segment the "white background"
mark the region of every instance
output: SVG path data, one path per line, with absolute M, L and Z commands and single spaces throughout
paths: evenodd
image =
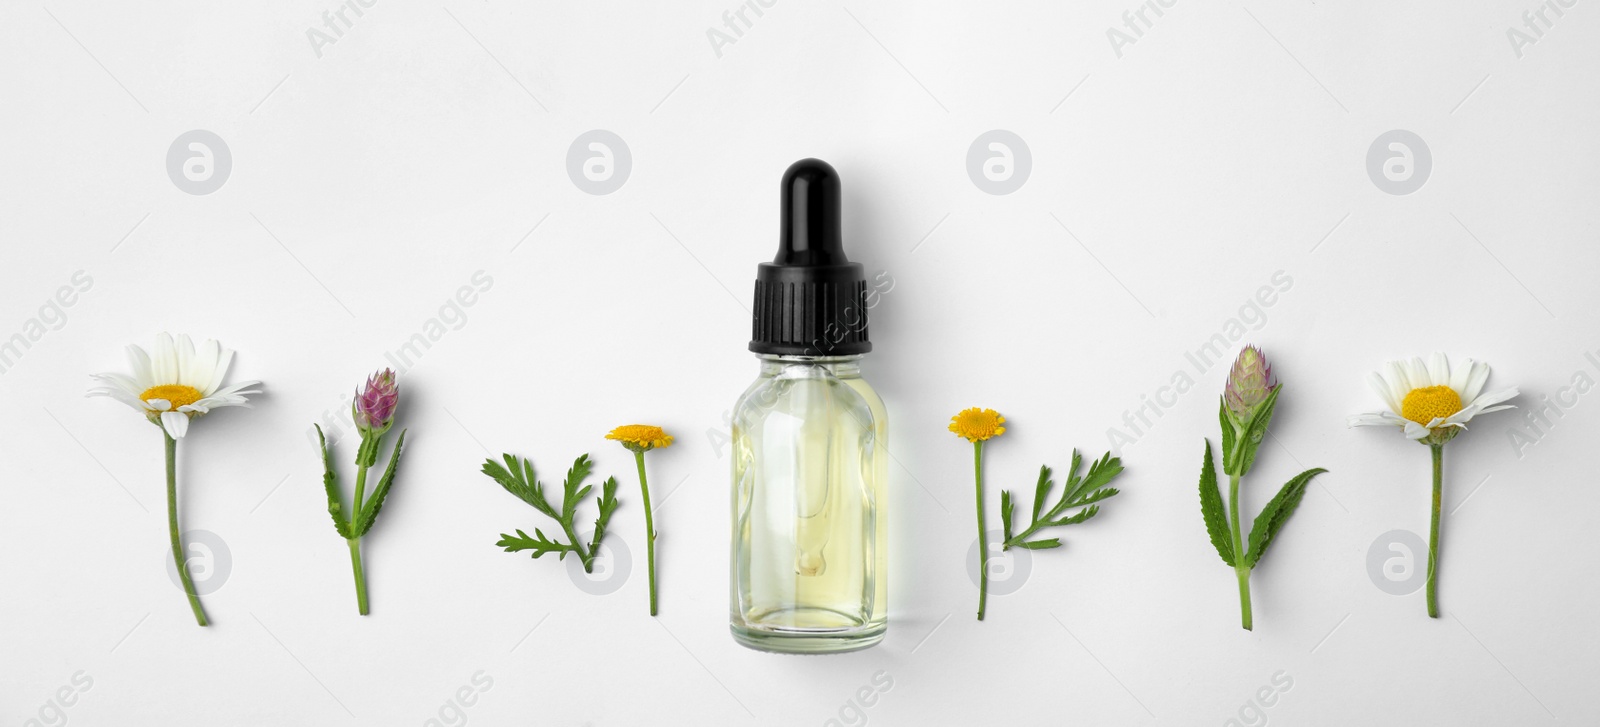
M 11 724 L 154 725 L 682 725 L 855 724 L 1594 724 L 1600 553 L 1593 460 L 1600 395 L 1562 388 L 1600 375 L 1595 315 L 1598 9 L 1578 2 L 1518 56 L 1506 33 L 1534 3 L 1176 2 L 1118 56 L 1107 36 L 1133 2 L 778 2 L 718 54 L 707 34 L 735 2 L 376 2 L 317 53 L 307 35 L 334 2 L 124 4 L 53 0 L 0 7 L 0 336 L 44 332 L 1 374 L 0 719 Z M 751 279 L 776 242 L 778 176 L 806 155 L 827 159 L 842 173 L 849 254 L 896 283 L 874 311 L 868 373 L 891 411 L 891 631 L 879 648 L 834 658 L 781 657 L 740 649 L 725 630 L 729 465 L 723 416 L 757 369 L 746 349 Z M 1256 631 L 1240 631 L 1234 578 L 1208 545 L 1194 493 L 1202 437 L 1215 437 L 1222 366 L 1197 373 L 1184 357 L 1227 326 L 1278 270 L 1293 282 L 1269 308 L 1242 311 L 1286 386 L 1269 443 L 1245 485 L 1247 514 L 1302 467 L 1327 466 L 1254 577 Z M 1064 467 L 1075 445 L 1096 456 L 1128 413 L 1160 395 L 1171 405 L 1121 449 L 1124 492 L 1056 551 L 1035 554 L 1029 579 L 979 623 L 963 559 L 974 537 L 970 448 L 944 430 L 951 413 L 974 404 L 1002 410 L 1011 429 L 989 449 L 991 526 L 1001 487 L 1028 490 L 1040 462 Z M 168 575 L 160 436 L 114 400 L 83 398 L 91 372 L 125 369 L 122 347 L 169 329 L 239 350 L 231 378 L 265 381 L 254 410 L 226 409 L 196 422 L 180 450 L 183 525 L 226 542 L 229 576 L 205 601 L 216 625 L 198 629 Z M 1387 359 L 1437 350 L 1494 364 L 1491 386 L 1521 386 L 1520 410 L 1485 417 L 1448 447 L 1441 619 L 1426 619 L 1422 594 L 1387 595 L 1368 573 L 1369 550 L 1392 530 L 1427 533 L 1428 451 L 1389 430 L 1346 430 L 1345 415 L 1381 406 L 1363 378 Z M 347 552 L 329 523 L 308 427 L 439 315 L 455 323 L 401 379 L 409 447 L 394 491 L 366 546 L 373 615 L 356 617 Z M 487 452 L 530 455 L 551 481 L 582 451 L 624 482 L 613 533 L 634 560 L 620 591 L 590 596 L 556 562 L 500 553 L 498 533 L 547 524 L 476 470 Z M 662 614 L 647 617 L 641 511 L 629 454 L 602 434 L 634 420 L 667 426 L 678 444 L 650 456 L 660 540 Z M 631 151 L 631 176 L 611 195 L 588 195 L 566 173 L 567 147 L 592 128 L 616 132 Z M 1014 131 L 1027 145 L 1032 175 L 1011 195 L 988 195 L 966 172 L 967 147 L 991 128 Z M 217 133 L 232 153 L 231 173 L 217 192 L 192 196 L 167 177 L 168 146 L 193 128 Z M 1433 168 L 1418 192 L 1390 195 L 1368 176 L 1368 147 L 1395 128 L 1424 139 Z M 60 319 L 45 303 L 80 270 L 93 282 Z M 445 304 L 480 269 L 493 283 L 460 318 Z M 1520 420 L 1531 404 L 1565 401 L 1539 430 Z M 1181 397 L 1159 391 L 1182 370 L 1196 381 Z M 348 481 L 354 439 L 335 449 Z

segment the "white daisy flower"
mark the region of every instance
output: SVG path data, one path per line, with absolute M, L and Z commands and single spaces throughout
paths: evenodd
M 1348 418 L 1349 426 L 1397 426 L 1403 428 L 1408 438 L 1432 444 L 1447 441 L 1460 431 L 1477 415 L 1513 408 L 1506 402 L 1519 394 L 1517 387 L 1485 392 L 1484 387 L 1490 372 L 1488 364 L 1467 359 L 1463 364 L 1452 367 L 1443 353 L 1434 353 L 1426 364 L 1421 357 L 1414 357 L 1409 361 L 1390 361 L 1383 370 L 1369 375 L 1369 383 L 1389 407 L 1388 411 L 1358 414 Z
M 222 385 L 234 351 L 221 347 L 215 340 L 207 340 L 197 350 L 188 335 L 179 335 L 176 340 L 167 332 L 157 336 L 153 357 L 138 345 L 128 345 L 127 352 L 133 372 L 131 376 L 119 373 L 104 373 L 91 376 L 102 384 L 90 390 L 88 396 L 107 396 L 127 404 L 161 425 L 169 436 L 178 440 L 185 436 L 190 419 L 220 407 L 249 406 L 246 395 L 260 393 L 258 381 L 244 381 L 223 389 Z

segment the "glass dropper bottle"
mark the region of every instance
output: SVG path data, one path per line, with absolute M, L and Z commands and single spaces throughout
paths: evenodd
M 842 245 L 839 177 L 830 164 L 806 158 L 789 167 L 781 182 L 782 223 L 777 257 L 758 266 L 750 350 L 759 358 L 759 375 L 735 405 L 732 430 L 733 469 L 730 625 L 736 641 L 751 648 L 782 653 L 834 653 L 870 647 L 882 640 L 887 628 L 886 536 L 887 422 L 883 402 L 861 376 L 861 360 L 868 351 L 866 285 L 862 265 L 848 261 Z

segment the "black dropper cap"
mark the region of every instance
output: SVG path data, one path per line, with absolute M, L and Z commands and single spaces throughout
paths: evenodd
M 781 224 L 779 250 L 773 262 L 759 264 L 755 287 L 751 351 L 766 354 L 806 356 L 840 356 L 866 353 L 872 349 L 867 334 L 866 288 L 863 265 L 849 262 L 842 247 L 840 181 L 834 168 L 819 159 L 802 159 L 789 167 L 781 180 Z

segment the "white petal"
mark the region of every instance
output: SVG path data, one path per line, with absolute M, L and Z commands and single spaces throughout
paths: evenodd
M 1418 440 L 1428 436 L 1429 430 L 1413 421 L 1407 421 L 1405 425 L 1405 434 L 1409 439 Z
M 126 375 L 112 372 L 97 374 L 91 374 L 91 378 L 104 383 L 108 383 L 123 391 L 135 395 L 141 394 L 147 387 L 141 388 L 134 379 Z
M 1462 396 L 1464 402 L 1470 403 L 1470 399 L 1464 396 L 1465 391 L 1472 371 L 1476 364 L 1473 359 L 1468 358 L 1462 363 L 1453 368 L 1449 385 L 1458 395 Z
M 1381 374 L 1375 372 L 1368 375 L 1368 382 L 1370 386 L 1384 401 L 1391 411 L 1400 411 L 1400 402 L 1394 398 L 1391 387 Z
M 1483 393 L 1469 402 L 1469 405 L 1476 406 L 1486 409 L 1486 408 L 1509 400 L 1519 395 L 1519 390 L 1515 387 Z
M 1386 364 L 1387 371 L 1385 378 L 1390 382 L 1392 394 L 1395 399 L 1402 402 L 1406 394 L 1419 386 L 1410 380 L 1403 362 L 1397 361 L 1391 361 Z
M 1490 373 L 1490 367 L 1482 362 L 1475 362 L 1464 389 L 1457 391 L 1464 402 L 1472 402 L 1476 401 Z
M 205 384 L 196 380 L 194 368 L 195 348 L 191 339 L 187 334 L 180 334 L 176 340 L 175 351 L 177 359 L 177 368 L 178 376 L 177 383 L 197 388 Z
M 160 415 L 162 426 L 173 439 L 180 439 L 185 436 L 189 422 L 189 415 L 183 413 L 167 411 Z
M 212 385 L 217 379 L 215 369 L 218 351 L 217 341 L 208 339 L 198 347 L 192 365 L 194 382 L 192 385 L 201 392 L 203 397 L 212 393 Z
M 176 356 L 173 339 L 170 334 L 163 332 L 157 336 L 152 363 L 152 380 L 155 385 L 172 384 L 180 383 Z
M 1409 361 L 1407 370 L 1413 389 L 1418 388 L 1422 388 L 1433 385 L 1426 366 L 1421 357 L 1414 357 Z
M 149 406 L 135 395 L 118 388 L 106 387 L 100 387 L 89 391 L 87 396 L 105 396 L 120 401 L 141 412 L 149 411 Z
M 1441 352 L 1436 352 L 1429 358 L 1428 371 L 1430 379 L 1430 385 L 1441 386 L 1448 386 L 1451 378 L 1450 368 L 1445 354 Z
M 144 401 L 150 410 L 164 412 L 171 410 L 171 402 L 165 399 L 155 398 Z
M 215 392 L 221 385 L 231 364 L 231 360 L 233 356 L 233 351 L 219 345 L 219 351 L 212 378 L 207 388 L 202 391 L 208 396 Z
M 132 378 L 140 388 L 139 393 L 155 385 L 152 377 L 151 362 L 150 358 L 144 349 L 136 345 L 129 345 L 126 351 L 132 370 Z
M 1365 413 L 1353 415 L 1347 418 L 1347 422 L 1349 427 L 1362 426 L 1395 426 L 1400 424 L 1393 415 L 1386 412 L 1379 412 L 1377 413 Z
M 1512 409 L 1517 408 L 1513 405 L 1499 405 L 1497 406 L 1493 406 L 1481 409 L 1477 414 L 1485 414 L 1503 410 Z

